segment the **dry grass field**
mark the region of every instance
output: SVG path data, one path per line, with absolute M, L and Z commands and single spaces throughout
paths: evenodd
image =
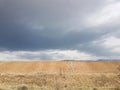
M 120 90 L 120 62 L 69 62 L 66 61 L 62 62 L 0 62 L 0 90 Z

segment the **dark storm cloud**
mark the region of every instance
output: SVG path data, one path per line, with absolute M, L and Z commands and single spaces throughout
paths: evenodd
M 0 50 L 4 50 L 4 49 L 13 51 L 15 50 L 19 51 L 20 50 L 36 50 L 57 49 L 75 49 L 98 55 L 104 55 L 104 52 L 102 51 L 103 47 L 97 46 L 92 45 L 92 42 L 98 40 L 103 36 L 114 31 L 111 31 L 116 28 L 119 29 L 119 26 L 112 26 L 94 27 L 96 28 L 91 27 L 87 27 L 86 23 L 85 23 L 84 19 L 101 8 L 103 5 L 104 7 L 105 1 L 103 0 L 90 0 L 92 1 L 86 0 L 36 0 L 1 0 L 0 3 Z M 98 31 L 103 30 L 105 31 L 100 32 Z
M 88 41 L 85 35 L 89 36 L 88 37 L 92 36 L 90 31 L 85 33 L 84 31 L 79 33 L 80 32 L 69 32 L 63 36 L 64 33 L 66 33 L 66 31 L 63 27 L 62 22 L 64 23 L 68 23 L 66 21 L 71 18 L 74 18 L 73 15 L 77 14 L 76 10 L 78 9 L 79 10 L 80 9 L 82 10 L 79 11 L 84 12 L 86 11 L 81 9 L 80 7 L 82 7 L 87 10 L 90 7 L 86 8 L 81 3 L 85 2 L 83 1 L 76 1 L 72 3 L 72 1 L 58 1 L 54 0 L 48 1 L 47 0 L 43 1 L 44 0 L 38 1 L 39 0 L 31 1 L 25 0 L 27 1 L 18 1 L 14 0 L 8 1 L 10 0 L 3 0 L 5 1 L 1 1 L 0 12 L 1 13 L 0 18 L 0 46 L 4 48 L 13 49 L 19 49 L 17 50 L 24 49 L 44 49 L 56 48 L 60 48 L 63 46 L 71 46 L 78 43 Z M 41 23 L 45 28 L 44 30 L 35 30 L 35 29 L 31 27 L 33 26 L 29 27 L 29 23 L 38 24 L 38 27 Z M 82 5 L 78 8 L 78 4 L 76 2 L 80 2 L 78 3 Z M 91 40 L 94 36 L 90 38 Z M 51 37 L 56 36 L 53 38 Z M 60 27 L 59 25 L 57 24 L 60 24 Z M 90 6 L 92 5 L 87 5 Z
M 74 31 L 66 33 L 67 34 L 63 35 L 63 31 L 60 32 L 60 30 L 51 30 L 47 29 L 39 31 L 30 30 L 30 29 L 23 26 L 16 25 L 14 24 L 16 26 L 14 26 L 10 24 L 10 26 L 6 26 L 1 28 L 4 29 L 0 31 L 0 42 L 1 47 L 6 48 L 12 50 L 31 50 L 48 49 L 62 49 L 64 48 L 69 49 L 73 47 L 75 50 L 75 47 L 77 44 L 89 42 L 94 40 L 98 38 L 100 34 L 95 32 L 91 32 L 81 31 L 74 32 Z M 9 32 L 7 31 L 10 30 Z M 50 30 L 50 34 L 49 32 Z

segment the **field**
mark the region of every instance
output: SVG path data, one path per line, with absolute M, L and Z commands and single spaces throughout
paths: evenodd
M 0 90 L 120 90 L 120 62 L 73 62 L 66 61 L 62 62 L 0 62 Z

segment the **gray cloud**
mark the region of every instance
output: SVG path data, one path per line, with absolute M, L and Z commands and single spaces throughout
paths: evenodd
M 59 49 L 66 50 L 70 50 L 72 49 L 77 50 L 96 55 L 97 56 L 105 56 L 114 55 L 108 51 L 109 52 L 107 52 L 105 47 L 101 46 L 97 42 L 96 44 L 92 43 L 95 41 L 99 41 L 102 37 L 106 38 L 105 36 L 109 37 L 111 35 L 117 37 L 119 37 L 118 32 L 120 27 L 119 27 L 118 23 L 116 24 L 111 24 L 111 23 L 99 26 L 89 25 L 87 24 L 91 24 L 86 22 L 86 18 L 90 18 L 92 14 L 96 13 L 102 10 L 102 8 L 109 4 L 107 1 L 109 0 L 98 0 L 100 1 L 93 0 L 89 1 L 89 0 L 41 0 L 11 0 L 1 0 L 0 3 L 0 51 L 4 50 L 19 51 L 24 50 L 22 51 L 40 50 Z M 114 3 L 119 1 L 115 1 L 111 3 Z M 31 56 L 33 55 L 28 55 Z

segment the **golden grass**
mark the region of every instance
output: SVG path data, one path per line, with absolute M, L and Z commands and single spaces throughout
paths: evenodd
M 54 74 L 40 73 L 35 73 L 33 74 L 25 74 L 21 75 L 13 74 L 15 75 L 9 74 L 5 74 L 0 76 L 0 90 L 120 90 L 120 82 L 119 74 L 117 73 L 82 73 L 78 74 L 74 73 L 59 73 Z M 119 88 L 119 89 L 115 89 L 115 88 Z
M 73 66 L 69 65 L 71 62 L 67 62 L 63 63 L 62 61 L 62 64 L 57 62 L 57 66 L 56 63 L 51 63 L 48 65 L 49 63 L 45 61 L 42 67 L 41 65 L 42 69 L 40 67 L 40 62 L 39 64 L 35 63 L 26 63 L 22 64 L 27 66 L 24 66 L 26 71 L 28 73 L 23 73 L 23 69 L 24 68 L 20 69 L 21 65 L 21 63 L 12 63 L 12 65 L 11 65 L 4 63 L 2 64 L 0 68 L 4 68 L 3 73 L 2 71 L 0 74 L 0 90 L 120 90 L 120 74 L 119 65 L 120 63 L 115 63 L 117 64 L 111 62 L 111 64 L 109 63 L 85 63 L 80 64 L 80 61 L 77 65 L 77 62 L 73 62 L 74 63 Z M 90 72 L 82 71 L 84 69 L 78 69 L 75 67 L 87 67 L 86 71 L 87 69 L 88 71 L 88 67 L 90 68 L 89 71 Z M 103 65 L 105 68 L 102 73 L 102 67 L 101 67 L 101 71 L 100 69 L 99 65 Z M 5 68 L 5 64 L 6 66 L 7 64 L 6 68 L 8 68 L 8 66 L 11 66 L 8 72 Z M 36 70 L 37 71 L 31 72 L 30 72 L 30 69 Z M 45 72 L 43 67 L 46 67 L 47 70 Z M 49 67 L 52 65 L 51 64 L 56 66 L 53 67 Z M 64 65 L 68 65 L 68 67 L 63 67 Z M 96 67 L 97 65 L 98 64 L 97 70 L 96 68 L 95 70 L 95 65 Z M 18 72 L 14 72 L 15 69 L 16 70 L 18 70 Z M 38 66 L 34 66 L 34 64 L 37 64 Z M 12 72 L 9 72 L 10 69 L 11 69 Z M 107 69 L 110 72 L 106 72 Z M 47 63 L 48 66 L 46 66 L 46 62 Z M 84 65 L 82 66 L 77 66 L 79 65 Z M 15 68 L 14 70 L 13 71 L 13 67 Z M 27 71 L 28 68 L 29 74 Z M 109 66 L 110 67 L 107 67 L 105 66 Z M 50 70 L 55 69 L 52 71 Z M 87 66 L 83 66 L 86 65 L 87 64 Z M 18 68 L 16 69 L 15 66 L 16 67 Z M 54 68 L 57 67 L 57 69 Z M 0 69 L 1 71 L 3 70 L 1 69 Z M 4 72 L 5 69 L 6 72 Z M 97 71 L 98 69 L 99 71 L 99 72 Z M 35 68 L 37 67 L 37 69 Z M 112 66 L 112 70 L 111 68 Z M 94 71 L 96 70 L 96 72 Z M 45 63 L 45 66 L 44 65 Z M 18 67 L 17 66 L 18 64 Z M 54 71 L 55 70 L 57 71 Z
M 10 72 L 15 73 L 27 73 L 42 72 L 40 71 L 44 72 L 48 72 L 46 73 L 50 72 L 48 73 L 59 72 L 61 70 L 67 72 L 76 72 L 78 73 L 85 72 L 83 73 L 88 72 L 96 72 L 94 73 L 99 72 L 97 73 L 104 72 L 108 72 L 113 73 L 111 72 L 116 72 L 116 69 L 119 64 L 120 66 L 120 62 L 66 62 L 68 61 L 64 62 L 60 61 L 62 62 L 57 61 L 59 62 L 0 62 L 0 72 L 2 73 L 6 73 Z

